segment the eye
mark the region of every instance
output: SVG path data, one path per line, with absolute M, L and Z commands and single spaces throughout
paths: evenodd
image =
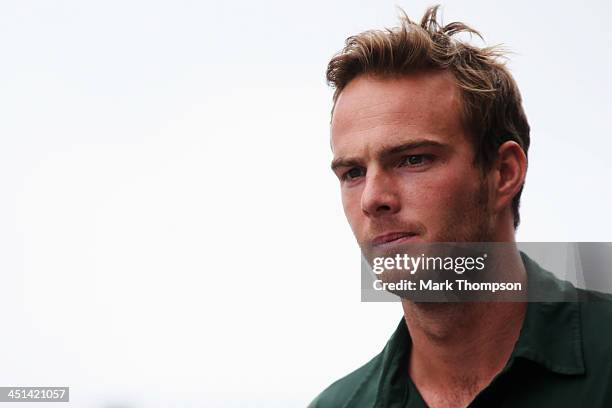
M 365 170 L 363 168 L 355 167 L 354 167 L 349 170 L 343 174 L 343 179 L 348 181 L 353 180 L 359 177 L 361 177 L 365 174 Z
M 401 159 L 400 166 L 407 166 L 416 167 L 424 165 L 431 161 L 431 156 L 422 154 L 417 154 L 419 155 L 411 155 L 405 156 Z

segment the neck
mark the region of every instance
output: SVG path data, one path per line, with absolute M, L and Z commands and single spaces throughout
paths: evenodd
M 424 388 L 432 391 L 453 388 L 465 389 L 476 387 L 474 393 L 487 385 L 491 380 L 505 365 L 519 336 L 526 310 L 526 302 L 479 302 L 443 303 L 420 303 L 404 300 L 403 305 L 405 319 L 412 341 L 409 368 L 410 375 L 417 388 Z M 526 281 L 526 275 L 520 256 L 517 251 L 515 256 L 505 259 L 505 270 L 520 281 Z

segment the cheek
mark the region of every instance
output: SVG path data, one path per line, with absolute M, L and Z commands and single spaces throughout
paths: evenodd
M 350 225 L 354 232 L 357 232 L 357 227 L 363 214 L 361 210 L 361 194 L 355 189 L 353 190 L 342 190 L 341 195 L 344 212 L 347 219 Z
M 473 181 L 476 176 L 470 171 L 461 171 L 448 169 L 448 171 L 441 172 L 430 177 L 424 178 L 416 185 L 404 194 L 404 200 L 408 207 L 418 212 L 422 221 L 427 225 L 432 226 L 450 217 L 455 217 L 457 213 L 461 213 L 465 207 L 467 207 L 472 203 L 475 190 L 477 186 Z

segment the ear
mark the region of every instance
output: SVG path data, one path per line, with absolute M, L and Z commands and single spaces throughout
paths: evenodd
M 494 166 L 494 202 L 495 210 L 499 212 L 507 207 L 510 208 L 513 199 L 523 185 L 525 179 L 527 167 L 527 159 L 522 147 L 516 142 L 512 141 L 508 141 L 499 146 L 498 152 L 498 156 Z

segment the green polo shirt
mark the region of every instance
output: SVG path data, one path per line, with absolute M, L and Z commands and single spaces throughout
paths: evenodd
M 573 288 L 571 284 L 559 280 L 521 252 L 528 276 L 528 288 L 533 285 L 557 291 L 565 298 L 580 300 L 571 302 L 529 302 L 520 334 L 509 359 L 501 372 L 496 375 L 489 385 L 476 396 L 468 407 L 612 407 L 612 296 Z M 358 407 L 395 408 L 427 407 L 408 373 L 408 362 L 412 340 L 403 319 L 381 353 L 359 369 L 332 384 L 310 404 L 308 408 L 354 408 Z

